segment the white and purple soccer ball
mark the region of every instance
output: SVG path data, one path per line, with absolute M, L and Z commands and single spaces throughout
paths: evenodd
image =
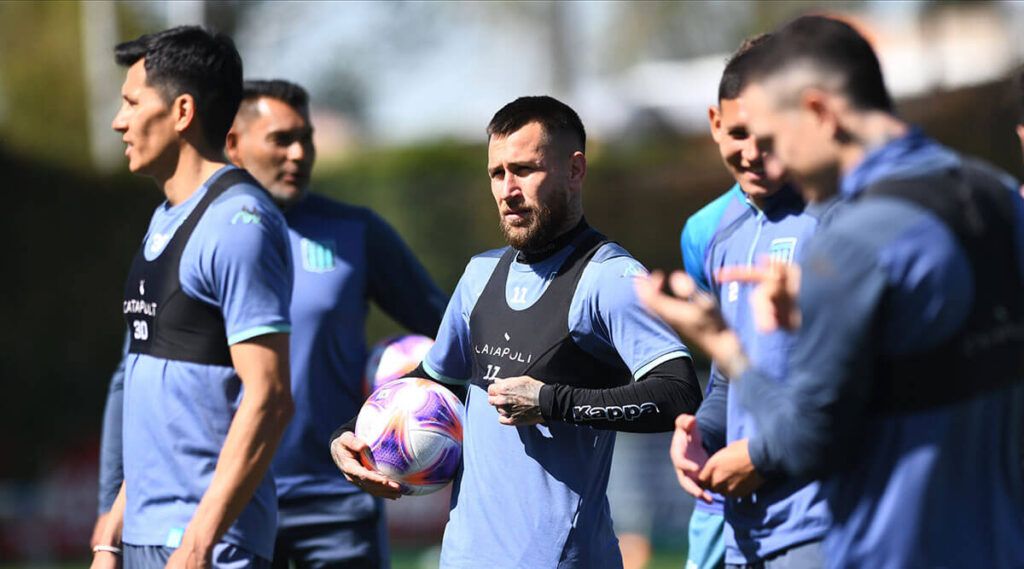
M 377 342 L 371 349 L 364 373 L 364 395 L 372 392 L 381 386 L 389 382 L 403 377 L 418 366 L 434 343 L 433 339 L 425 336 L 412 334 L 392 336 Z
M 402 484 L 404 494 L 420 495 L 432 493 L 446 486 L 455 475 L 461 457 L 464 411 L 463 405 L 451 391 L 432 381 L 418 378 L 403 378 L 384 384 L 373 392 L 360 410 L 355 427 L 355 435 L 370 446 L 375 464 L 365 465 Z

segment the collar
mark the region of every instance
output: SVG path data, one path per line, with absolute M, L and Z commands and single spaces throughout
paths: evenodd
M 863 190 L 882 179 L 920 175 L 926 172 L 933 172 L 944 166 L 957 164 L 958 160 L 954 153 L 927 136 L 920 128 L 911 126 L 907 133 L 867 152 L 863 160 L 840 180 L 839 193 L 845 198 L 853 198 L 860 194 Z
M 547 244 L 540 248 L 532 251 L 525 251 L 521 250 L 517 252 L 516 261 L 525 264 L 533 264 L 544 260 L 566 247 L 580 235 L 590 228 L 585 218 L 582 218 L 578 224 L 572 229 L 562 234 Z

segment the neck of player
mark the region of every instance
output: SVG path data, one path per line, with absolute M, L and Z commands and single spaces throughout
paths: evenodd
M 181 148 L 173 173 L 160 184 L 167 200 L 171 206 L 175 206 L 189 199 L 202 184 L 221 168 L 228 163 L 222 152 L 217 152 L 187 144 Z

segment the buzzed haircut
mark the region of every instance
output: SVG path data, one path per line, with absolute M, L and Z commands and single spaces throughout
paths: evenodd
M 487 127 L 486 131 L 489 138 L 495 136 L 504 137 L 512 134 L 532 122 L 537 122 L 542 126 L 546 135 L 552 140 L 564 141 L 570 145 L 574 151 L 585 152 L 586 136 L 584 127 L 577 113 L 569 106 L 550 96 L 528 96 L 518 98 L 502 107 L 493 117 Z
M 168 104 L 182 94 L 190 94 L 194 99 L 204 141 L 213 148 L 222 148 L 241 101 L 243 72 L 241 58 L 231 38 L 221 33 L 211 33 L 197 26 L 179 26 L 119 44 L 114 49 L 116 63 L 127 68 L 143 58 L 146 75 L 146 84 L 158 90 Z
M 836 89 L 847 97 L 853 107 L 859 110 L 893 111 L 893 103 L 885 84 L 878 58 L 871 46 L 863 36 L 847 23 L 831 18 L 820 16 L 804 16 L 791 21 L 771 35 L 763 49 L 758 49 L 750 70 L 748 81 L 760 79 L 771 76 L 801 64 L 808 64 L 820 74 L 833 76 L 839 79 Z
M 756 35 L 745 39 L 737 50 L 728 59 L 719 84 L 718 95 L 718 101 L 737 99 L 745 87 L 750 63 L 756 59 L 753 55 L 756 51 L 764 47 L 771 35 L 766 33 Z
M 285 80 L 277 79 L 269 80 L 246 80 L 244 83 L 242 100 L 243 104 L 253 102 L 264 97 L 282 101 L 297 111 L 303 112 L 308 110 L 309 98 L 307 91 L 301 85 Z

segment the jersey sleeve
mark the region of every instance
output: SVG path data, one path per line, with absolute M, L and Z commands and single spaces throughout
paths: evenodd
M 799 302 L 804 318 L 796 337 L 786 384 L 756 369 L 746 371 L 735 382 L 741 401 L 757 421 L 758 433 L 748 441 L 751 460 L 761 475 L 815 476 L 824 473 L 841 460 L 850 440 L 855 436 L 870 394 L 872 367 L 867 363 L 874 361 L 876 344 L 871 338 L 886 285 L 886 276 L 877 265 L 872 251 L 851 245 L 848 240 L 835 239 L 820 233 L 806 255 Z
M 438 382 L 457 387 L 467 385 L 472 373 L 472 344 L 469 327 L 470 317 L 473 309 L 498 261 L 498 257 L 486 257 L 480 256 L 471 260 L 455 289 L 441 322 L 435 342 L 423 361 L 423 367 L 429 376 Z
M 181 279 L 185 293 L 219 307 L 224 318 L 229 346 L 265 334 L 291 331 L 289 309 L 294 275 L 285 221 L 277 207 L 267 198 L 256 193 L 260 190 L 246 186 L 235 186 L 212 203 L 196 228 L 183 256 Z
M 695 221 L 691 217 L 684 226 L 680 238 L 680 244 L 683 264 L 685 271 L 696 283 L 702 290 L 710 291 L 710 286 L 705 271 L 705 259 L 708 243 L 707 236 L 699 235 L 699 231 L 695 227 Z
M 395 230 L 372 211 L 368 220 L 367 231 L 368 285 L 370 296 L 382 310 L 403 326 L 415 333 L 433 337 L 437 334 L 448 299 L 438 287 Z
M 584 270 L 570 309 L 570 328 L 574 341 L 591 355 L 610 363 L 618 359 L 625 363 L 636 380 L 663 362 L 682 357 L 690 357 L 689 352 L 674 332 L 661 320 L 644 309 L 637 298 L 634 286 L 634 278 L 648 273 L 638 261 L 626 255 L 600 261 L 592 261 Z

